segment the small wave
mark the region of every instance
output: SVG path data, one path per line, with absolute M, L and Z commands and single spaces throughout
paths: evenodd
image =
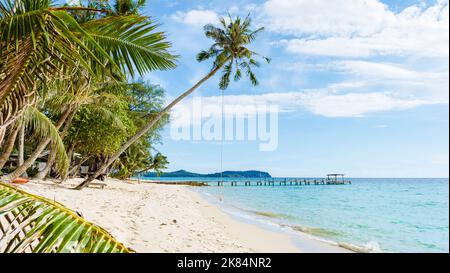
M 363 246 L 358 246 L 348 243 L 342 242 L 337 245 L 341 247 L 350 250 L 354 252 L 361 253 L 381 253 L 382 251 L 378 243 L 374 241 L 370 241 Z
M 360 246 L 345 242 L 338 242 L 328 239 L 324 238 L 335 238 L 343 234 L 336 231 L 319 228 L 315 228 L 300 226 L 296 226 L 281 224 L 280 226 L 289 228 L 295 231 L 304 233 L 310 235 L 319 240 L 324 242 L 344 248 L 353 252 L 362 253 L 380 253 L 382 252 L 381 248 L 377 242 L 373 241 L 367 242 L 364 246 Z
M 315 236 L 328 237 L 333 237 L 341 235 L 339 232 L 334 231 L 321 228 L 316 228 L 300 226 L 294 225 L 296 226 L 290 226 L 293 230 L 302 232 L 310 234 Z
M 270 218 L 281 219 L 295 219 L 295 217 L 294 216 L 280 213 L 268 212 L 263 211 L 259 211 L 245 210 L 248 212 L 255 214 L 259 216 L 262 216 Z

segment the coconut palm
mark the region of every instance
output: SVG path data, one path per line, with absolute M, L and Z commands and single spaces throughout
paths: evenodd
M 160 119 L 164 117 L 176 104 L 192 93 L 200 86 L 222 69 L 222 75 L 220 80 L 219 87 L 223 90 L 227 88 L 230 82 L 230 78 L 233 73 L 235 82 L 242 78 L 243 72 L 248 77 L 253 85 L 257 85 L 258 81 L 252 70 L 253 67 L 258 67 L 260 63 L 254 59 L 261 56 L 265 61 L 270 62 L 269 58 L 263 56 L 249 49 L 248 46 L 255 41 L 256 35 L 264 29 L 262 27 L 255 30 L 251 30 L 251 18 L 248 16 L 242 20 L 239 16 L 235 19 L 229 17 L 228 24 L 225 18 L 220 19 L 221 27 L 216 27 L 212 25 L 206 25 L 204 28 L 205 35 L 213 40 L 213 45 L 207 50 L 201 51 L 197 56 L 197 61 L 202 62 L 210 59 L 214 59 L 212 67 L 209 73 L 201 79 L 192 87 L 183 93 L 173 101 L 154 117 L 123 145 L 119 151 L 108 159 L 95 173 L 75 188 L 80 189 L 85 187 L 97 177 L 105 172 L 107 168 L 117 160 L 121 154 L 127 150 L 130 146 L 150 130 L 154 128 Z
M 50 112 L 59 117 L 58 121 L 55 125 L 55 130 L 59 132 L 58 139 L 63 140 L 67 134 L 71 125 L 73 119 L 81 107 L 87 107 L 93 112 L 98 112 L 111 122 L 109 124 L 114 124 L 119 127 L 123 127 L 119 120 L 108 110 L 108 106 L 116 104 L 117 98 L 114 94 L 103 92 L 106 90 L 120 88 L 121 84 L 117 84 L 119 87 L 114 83 L 103 84 L 92 82 L 90 78 L 85 73 L 84 76 L 78 75 L 72 80 L 65 79 L 54 83 L 50 88 L 48 101 L 41 103 L 46 106 L 45 112 Z M 60 165 L 57 159 L 62 152 L 60 147 L 55 146 L 52 142 L 56 136 L 47 133 L 38 143 L 34 150 L 25 161 L 21 164 L 11 173 L 2 177 L 6 181 L 10 181 L 20 176 L 26 172 L 43 153 L 49 145 L 49 153 L 45 168 L 36 175 L 35 179 L 43 179 L 51 169 L 55 162 Z M 63 176 L 66 170 L 57 167 L 58 172 Z M 57 90 L 67 90 L 62 94 Z M 68 167 L 68 164 L 63 165 Z
M 39 143 L 36 150 L 40 151 L 31 154 L 23 164 L 18 166 L 15 171 L 1 178 L 5 181 L 9 181 L 14 179 L 25 173 L 28 168 L 32 166 L 36 159 L 40 156 L 43 151 L 43 142 L 46 145 L 50 144 L 54 147 L 55 157 L 58 172 L 63 174 L 67 171 L 68 165 L 68 159 L 66 154 L 64 145 L 59 133 L 59 129 L 62 125 L 61 121 L 55 125 L 53 123 L 47 116 L 34 106 L 27 106 L 23 111 L 22 116 L 20 120 L 28 131 L 33 132 L 32 135 L 37 139 Z
M 100 114 L 113 125 L 123 129 L 126 128 L 122 123 L 109 109 L 110 106 L 115 104 L 120 98 L 113 93 L 117 89 L 123 88 L 124 84 L 111 82 L 101 83 L 92 82 L 88 80 L 84 81 L 77 77 L 77 81 L 63 81 L 59 87 L 65 87 L 70 86 L 74 92 L 69 93 L 64 96 L 58 95 L 52 98 L 51 102 L 48 104 L 53 104 L 55 109 L 63 105 L 68 105 L 70 104 L 73 109 L 70 116 L 67 119 L 60 133 L 60 136 L 62 140 L 66 137 L 72 124 L 73 119 L 81 107 L 84 107 L 88 109 L 92 112 L 96 112 Z M 45 167 L 34 177 L 37 179 L 44 179 L 51 169 L 56 159 L 57 153 L 56 149 L 53 146 L 50 150 L 48 159 Z M 40 150 L 37 150 L 33 153 L 41 153 L 45 147 Z M 34 163 L 30 162 L 24 168 L 28 168 Z
M 124 79 L 126 74 L 134 76 L 136 70 L 142 75 L 148 71 L 169 69 L 175 67 L 174 61 L 176 57 L 168 52 L 170 45 L 165 39 L 164 33 L 154 31 L 157 26 L 146 17 L 133 14 L 129 15 L 114 15 L 112 11 L 85 7 L 54 7 L 49 0 L 0 0 L 0 132 L 4 132 L 6 127 L 13 123 L 25 106 L 33 104 L 38 92 L 42 91 L 50 80 L 62 76 L 74 67 L 81 67 L 94 75 L 110 74 L 112 70 Z M 97 16 L 93 19 L 80 23 L 76 20 L 73 13 L 81 11 L 99 13 L 103 16 Z
M 136 72 L 142 75 L 153 70 L 163 70 L 175 67 L 174 61 L 176 57 L 168 52 L 170 45 L 165 39 L 165 33 L 155 31 L 156 27 L 147 17 L 137 15 L 137 10 L 143 1 L 136 2 L 134 12 L 125 12 L 125 5 L 120 13 L 98 8 L 94 5 L 89 7 L 54 7 L 49 0 L 0 0 L 0 134 L 1 139 L 7 125 L 11 125 L 28 105 L 34 105 L 38 97 L 42 97 L 54 80 L 67 80 L 74 70 L 86 72 L 85 78 L 116 80 L 124 80 L 126 75 L 135 76 Z M 19 175 L 30 166 L 52 140 L 48 138 L 40 142 L 33 154 L 9 178 Z M 60 106 L 61 114 L 56 126 L 58 130 L 63 124 L 70 125 L 70 119 L 76 114 L 77 108 L 70 104 Z M 76 21 L 76 12 L 95 13 L 101 14 L 81 22 Z

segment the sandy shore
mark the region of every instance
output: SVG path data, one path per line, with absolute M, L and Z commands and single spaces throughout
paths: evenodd
M 203 199 L 185 186 L 161 185 L 147 183 L 138 185 L 133 182 L 129 183 L 112 179 L 107 180 L 107 187 L 103 189 L 86 188 L 82 191 L 71 190 L 70 187 L 79 183 L 82 179 L 73 179 L 68 181 L 63 185 L 57 185 L 49 181 L 32 181 L 20 187 L 30 192 L 55 200 L 80 213 L 88 220 L 100 225 L 107 230 L 120 241 L 138 252 L 347 252 L 343 249 L 321 242 L 305 236 L 299 236 L 294 243 L 290 236 L 283 233 L 275 232 L 250 224 L 238 221 Z

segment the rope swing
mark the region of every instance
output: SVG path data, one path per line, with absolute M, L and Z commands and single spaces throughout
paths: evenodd
M 219 197 L 220 202 L 224 201 L 223 200 L 223 181 L 223 153 L 224 137 L 225 133 L 224 124 L 224 90 L 221 90 L 221 133 L 220 156 L 220 183 L 221 187 Z

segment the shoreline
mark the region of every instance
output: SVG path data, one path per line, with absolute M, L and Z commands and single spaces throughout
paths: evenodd
M 108 178 L 104 189 L 87 188 L 81 191 L 70 190 L 70 187 L 80 182 L 79 177 L 68 181 L 62 185 L 55 184 L 50 181 L 32 181 L 19 187 L 25 190 L 59 202 L 71 209 L 80 212 L 84 218 L 101 226 L 107 230 L 121 242 L 138 252 L 175 252 L 202 253 L 213 252 L 217 253 L 232 252 L 287 252 L 291 253 L 310 252 L 352 252 L 346 249 L 313 239 L 307 234 L 294 238 L 283 232 L 270 230 L 259 225 L 238 219 L 207 200 L 199 193 L 192 190 L 188 186 L 176 185 L 162 185 L 147 183 L 138 184 L 134 181 L 124 181 Z
M 235 221 L 248 224 L 262 229 L 266 231 L 273 232 L 287 236 L 292 243 L 303 253 L 346 253 L 365 252 L 365 250 L 357 246 L 349 244 L 342 245 L 336 242 L 317 236 L 296 228 L 296 226 L 292 226 L 275 221 L 271 217 L 257 211 L 250 211 L 230 206 L 229 204 L 225 205 L 220 204 L 218 200 L 214 200 L 213 196 L 206 197 L 208 196 L 206 194 L 198 192 L 192 188 L 187 189 L 196 194 L 207 202 L 216 207 L 216 208 L 230 217 Z

